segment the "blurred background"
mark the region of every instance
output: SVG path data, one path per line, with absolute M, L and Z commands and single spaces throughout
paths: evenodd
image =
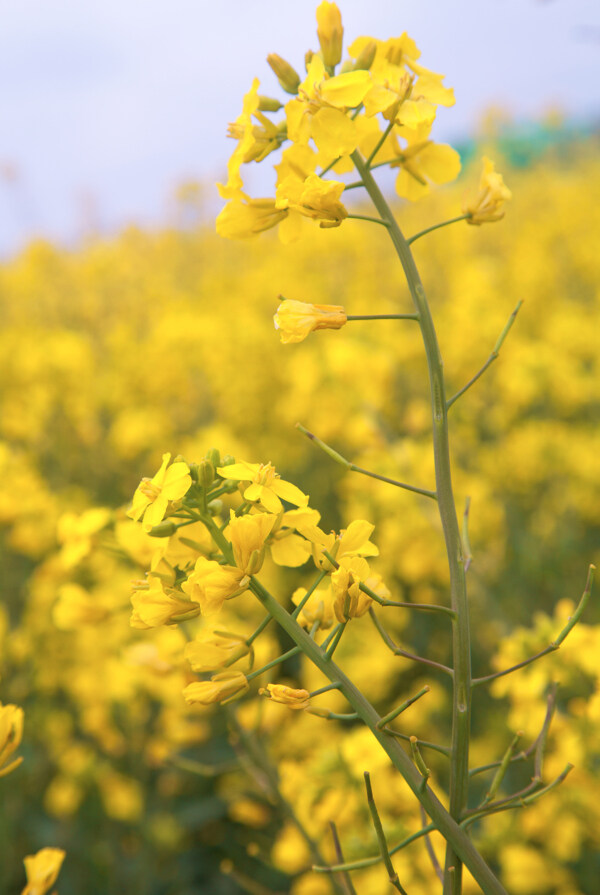
M 234 144 L 224 136 L 256 74 L 265 93 L 280 94 L 264 56 L 275 50 L 302 71 L 304 51 L 316 47 L 314 2 L 115 2 L 5 0 L 0 6 L 0 383 L 0 701 L 24 707 L 23 764 L 0 782 L 0 895 L 18 895 L 24 884 L 22 857 L 48 845 L 68 852 L 56 889 L 63 895 L 133 892 L 142 895 L 327 895 L 331 881 L 307 872 L 313 860 L 296 821 L 308 829 L 328 860 L 335 860 L 328 823 L 335 816 L 348 860 L 378 853 L 363 794 L 363 771 L 370 768 L 385 828 L 394 844 L 419 829 L 422 821 L 403 784 L 359 725 L 324 721 L 256 698 L 256 688 L 229 712 L 187 707 L 180 692 L 193 676 L 182 657 L 185 644 L 206 622 L 142 631 L 129 627 L 131 580 L 143 577 L 155 544 L 124 515 L 140 477 L 153 475 L 165 450 L 197 462 L 212 446 L 249 462 L 267 462 L 309 494 L 326 530 L 367 518 L 382 556 L 372 562 L 398 600 L 445 603 L 449 586 L 438 520 L 431 502 L 344 471 L 297 434 L 298 420 L 359 466 L 426 487 L 433 479 L 426 369 L 420 335 L 402 320 L 315 334 L 300 345 L 281 346 L 271 322 L 278 296 L 344 305 L 352 314 L 410 311 L 408 291 L 382 228 L 352 220 L 335 230 L 312 228 L 300 243 L 282 247 L 274 231 L 248 243 L 230 243 L 215 236 L 216 189 Z M 595 1 L 429 0 L 398 5 L 349 1 L 340 4 L 348 39 L 363 33 L 384 39 L 408 31 L 422 50 L 422 64 L 444 74 L 456 93 L 456 107 L 440 110 L 432 135 L 457 147 L 464 163 L 460 178 L 416 203 L 394 206 L 407 235 L 457 215 L 465 191 L 476 189 L 482 154 L 492 156 L 514 195 L 501 222 L 479 228 L 460 223 L 416 242 L 415 253 L 431 302 L 452 393 L 484 364 L 518 299 L 525 302 L 497 361 L 451 411 L 454 474 L 459 512 L 471 496 L 473 659 L 476 675 L 504 668 L 543 649 L 559 633 L 583 588 L 589 561 L 600 562 L 600 354 L 600 300 L 599 13 Z M 561 682 L 543 779 L 550 782 L 571 762 L 576 766 L 564 785 L 524 812 L 499 814 L 473 832 L 512 895 L 597 895 L 600 861 L 600 613 L 596 599 L 559 652 L 477 694 L 472 762 L 481 766 L 500 758 L 517 730 L 528 747 L 540 731 L 550 682 Z M 446 681 L 390 655 L 366 617 L 351 624 L 336 656 L 383 714 L 427 683 L 432 690 L 406 722 L 405 733 L 447 742 L 450 712 Z M 388 624 L 396 643 L 448 663 L 448 626 L 426 614 L 396 613 Z M 419 843 L 394 859 L 409 895 L 431 895 L 437 885 L 426 850 Z M 311 568 L 283 569 L 268 561 L 261 574 L 287 607 L 296 588 L 312 582 Z M 229 602 L 219 624 L 248 635 L 262 614 L 246 597 Z M 295 657 L 281 668 L 279 680 L 314 689 L 324 682 Z M 257 642 L 257 663 L 267 662 L 291 646 L 272 624 Z M 271 159 L 243 172 L 254 195 L 273 194 Z M 359 895 L 382 895 L 389 882 L 377 864 L 355 877 Z M 503 795 L 528 785 L 533 769 L 525 762 L 512 768 Z M 428 755 L 439 792 L 448 782 L 443 757 Z M 473 783 L 473 800 L 483 799 L 491 778 L 482 773 Z M 336 695 L 324 694 L 328 708 L 346 711 Z
M 149 0 L 142 5 L 134 0 L 3 0 L 0 41 L 0 255 L 8 256 L 33 236 L 46 236 L 71 245 L 83 236 L 111 233 L 132 222 L 156 226 L 173 213 L 169 201 L 182 179 L 206 182 L 205 201 L 213 211 L 216 203 L 213 181 L 224 177 L 224 161 L 232 149 L 225 136 L 227 123 L 239 114 L 242 98 L 255 75 L 260 78 L 263 92 L 276 89 L 275 79 L 264 61 L 268 52 L 277 52 L 301 69 L 305 49 L 317 46 L 312 0 L 285 3 L 278 0 L 211 2 L 204 0 Z M 459 0 L 394 4 L 345 0 L 342 8 L 347 37 L 398 35 L 405 30 L 416 39 L 426 64 L 446 75 L 446 83 L 455 87 L 456 107 L 438 112 L 437 140 L 464 141 L 474 134 L 489 107 L 498 107 L 518 126 L 537 121 L 550 110 L 562 112 L 567 126 L 587 127 L 600 113 L 600 10 L 593 0 Z M 257 187 L 268 183 L 267 165 L 252 172 Z

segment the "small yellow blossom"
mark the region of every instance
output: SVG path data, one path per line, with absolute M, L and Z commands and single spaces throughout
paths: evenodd
M 293 484 L 282 480 L 271 463 L 263 464 L 254 464 L 243 461 L 225 467 L 221 467 L 216 470 L 223 478 L 237 480 L 251 483 L 242 491 L 245 500 L 262 504 L 268 512 L 276 514 L 284 510 L 280 498 L 298 507 L 305 507 L 308 503 L 308 496 L 304 494 Z
M 189 575 L 187 581 L 183 582 L 182 588 L 200 607 L 202 614 L 206 616 L 219 612 L 225 601 L 244 592 L 247 588 L 248 580 L 244 570 L 226 565 L 221 565 L 217 562 L 202 556 L 196 560 L 193 572 Z
M 341 15 L 339 9 L 335 3 L 324 0 L 316 9 L 317 25 L 317 33 L 323 58 L 325 65 L 331 68 L 335 66 L 340 62 L 342 53 L 343 29 Z
M 130 620 L 130 626 L 137 628 L 147 628 L 173 624 L 193 618 L 200 614 L 201 609 L 199 603 L 190 600 L 180 591 L 171 587 L 165 587 L 159 578 L 151 577 L 149 584 L 134 592 L 131 599 L 133 610 Z
M 331 585 L 334 598 L 334 611 L 338 621 L 343 622 L 347 621 L 351 618 L 360 617 L 366 613 L 372 604 L 372 598 L 360 589 L 360 585 L 370 576 L 370 572 L 367 561 L 362 557 L 341 557 L 338 568 L 333 572 L 331 578 Z
M 111 517 L 111 511 L 105 508 L 91 508 L 80 515 L 73 513 L 65 513 L 58 519 L 57 528 L 57 539 L 63 545 L 60 557 L 64 566 L 70 568 L 76 565 L 89 553 L 92 547 L 93 537 L 107 525 Z
M 318 568 L 329 571 L 334 568 L 324 555 L 324 551 L 334 558 L 338 559 L 344 556 L 375 556 L 379 554 L 379 550 L 369 539 L 375 526 L 364 520 L 354 520 L 346 529 L 342 529 L 339 535 L 334 532 L 326 534 L 315 525 L 309 524 L 298 525 L 298 529 L 312 544 L 313 559 Z
M 249 690 L 249 683 L 245 675 L 238 671 L 220 673 L 211 677 L 210 681 L 193 682 L 182 691 L 186 702 L 191 705 L 197 703 L 205 705 L 227 701 Z
M 89 592 L 76 583 L 68 583 L 61 586 L 59 590 L 59 598 L 53 609 L 52 616 L 56 627 L 63 630 L 74 630 L 83 625 L 93 625 L 103 622 L 110 614 L 110 609 Z
M 461 161 L 458 152 L 448 144 L 437 144 L 429 139 L 430 125 L 426 123 L 413 129 L 403 128 L 402 138 L 406 145 L 402 147 L 396 135 L 392 135 L 390 145 L 393 156 L 389 161 L 390 168 L 400 168 L 395 186 L 398 195 L 411 201 L 415 201 L 426 195 L 430 190 L 430 183 L 443 184 L 454 180 L 461 171 Z
M 162 521 L 167 511 L 169 502 L 181 499 L 188 491 L 192 483 L 187 464 L 182 461 L 178 461 L 169 466 L 171 453 L 163 454 L 161 467 L 152 479 L 143 478 L 134 494 L 132 507 L 127 514 L 136 521 L 143 520 L 143 530 L 148 531 Z
M 320 514 L 317 510 L 307 507 L 286 511 L 282 516 L 278 516 L 278 521 L 272 530 L 269 545 L 272 559 L 277 565 L 296 567 L 303 565 L 311 555 L 311 544 L 306 538 L 296 533 L 303 526 L 318 526 L 320 519 Z
M 285 685 L 269 683 L 266 688 L 259 688 L 259 694 L 271 699 L 276 702 L 286 705 L 295 710 L 301 710 L 309 707 L 310 703 L 310 695 L 308 691 L 304 689 L 297 689 L 291 688 Z
M 218 668 L 233 664 L 239 659 L 247 655 L 251 651 L 243 637 L 228 632 L 204 631 L 194 640 L 186 644 L 184 651 L 184 656 L 195 672 L 203 672 L 212 671 Z
M 276 188 L 276 208 L 289 211 L 289 215 L 280 228 L 280 239 L 285 243 L 294 241 L 301 234 L 303 216 L 318 221 L 321 228 L 338 227 L 349 214 L 340 199 L 345 186 L 342 182 L 331 180 L 324 180 L 312 172 L 304 181 L 293 175 L 284 178 Z
M 479 192 L 473 201 L 464 203 L 462 209 L 464 214 L 468 215 L 467 223 L 474 225 L 479 225 L 485 222 L 493 222 L 501 219 L 504 215 L 503 203 L 512 198 L 512 193 L 506 186 L 501 175 L 495 171 L 494 163 L 488 158 L 484 156 L 482 174 L 480 179 Z
M 343 306 L 313 304 L 292 300 L 284 300 L 279 306 L 274 317 L 275 328 L 280 330 L 282 343 L 286 344 L 299 342 L 305 339 L 310 332 L 322 329 L 340 329 L 347 321 L 347 316 Z
M 242 570 L 247 577 L 256 574 L 262 566 L 264 559 L 267 539 L 276 520 L 276 516 L 271 513 L 261 513 L 236 517 L 232 510 L 231 517 L 225 533 L 232 545 L 237 568 Z
M 27 884 L 23 890 L 21 895 L 45 895 L 55 883 L 66 854 L 62 849 L 47 847 L 40 850 L 34 855 L 25 857 L 24 862 L 27 879 Z
M 253 237 L 278 225 L 288 217 L 289 211 L 275 207 L 275 199 L 267 198 L 250 199 L 246 194 L 240 192 L 226 204 L 216 219 L 216 231 L 220 236 L 231 239 L 244 239 Z
M 324 585 L 318 586 L 312 593 L 304 605 L 297 618 L 298 623 L 309 630 L 310 630 L 317 621 L 321 630 L 326 630 L 332 626 L 334 617 L 333 603 L 334 598 L 330 582 Z M 307 594 L 307 588 L 299 588 L 292 594 L 292 601 L 297 607 Z
M 0 704 L 0 777 L 7 775 L 22 763 L 23 758 L 19 757 L 8 763 L 9 759 L 19 746 L 22 738 L 24 712 L 21 708 L 11 704 L 5 705 Z

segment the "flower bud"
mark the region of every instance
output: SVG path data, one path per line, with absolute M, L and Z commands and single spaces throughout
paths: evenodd
M 354 66 L 354 70 L 369 70 L 374 60 L 377 47 L 375 41 L 370 40 L 363 48 L 356 59 Z
M 210 681 L 195 682 L 188 685 L 183 691 L 184 698 L 189 705 L 197 703 L 206 705 L 218 702 L 228 701 L 234 697 L 241 694 L 249 689 L 249 684 L 245 675 L 237 670 L 230 672 L 225 672 L 212 676 Z
M 327 67 L 333 67 L 339 63 L 342 53 L 343 29 L 340 11 L 335 3 L 323 1 L 316 10 L 317 24 L 317 33 L 324 62 Z
M 258 110 L 265 112 L 275 112 L 279 111 L 282 107 L 282 103 L 278 99 L 265 96 L 258 96 L 259 103 Z
M 151 536 L 160 538 L 169 537 L 177 531 L 177 525 L 172 521 L 167 520 L 156 525 L 147 533 Z
M 220 453 L 218 449 L 212 448 L 206 453 L 205 458 L 211 462 L 215 468 L 221 465 Z
M 204 458 L 198 465 L 198 483 L 205 488 L 209 488 L 213 483 L 215 476 L 215 468 L 211 460 Z
M 225 455 L 220 465 L 223 466 L 229 466 L 235 464 L 235 459 L 232 455 L 226 454 L 228 455 Z
M 222 513 L 224 505 L 222 500 L 218 498 L 215 498 L 208 503 L 207 508 L 211 516 L 218 516 Z
M 280 85 L 284 91 L 292 95 L 297 95 L 301 79 L 293 67 L 285 60 L 277 54 L 272 53 L 267 56 L 267 62 L 277 77 Z
M 259 688 L 259 695 L 263 695 L 271 699 L 276 702 L 287 705 L 294 710 L 301 710 L 307 708 L 310 704 L 310 695 L 308 691 L 304 689 L 295 689 L 284 685 L 276 684 L 268 684 L 266 688 Z

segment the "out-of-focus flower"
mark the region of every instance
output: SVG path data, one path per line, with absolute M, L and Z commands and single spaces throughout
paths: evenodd
M 110 609 L 102 602 L 79 585 L 74 583 L 66 583 L 59 589 L 59 598 L 53 609 L 52 616 L 54 622 L 59 629 L 73 630 L 85 624 L 93 625 L 104 621 L 110 614 Z
M 365 520 L 355 520 L 345 529 L 341 530 L 339 536 L 334 532 L 326 534 L 318 527 L 309 523 L 298 526 L 298 530 L 312 543 L 313 559 L 318 568 L 328 571 L 332 571 L 334 567 L 324 555 L 325 551 L 336 560 L 344 556 L 375 556 L 379 554 L 378 548 L 369 539 L 375 526 Z
M 288 212 L 284 209 L 277 208 L 274 199 L 268 198 L 251 199 L 241 192 L 228 203 L 219 214 L 216 221 L 216 230 L 219 235 L 231 239 L 241 239 L 250 238 L 276 226 L 288 217 Z
M 239 595 L 245 591 L 248 583 L 244 570 L 226 565 L 221 565 L 217 562 L 202 556 L 197 559 L 193 570 L 186 581 L 182 583 L 182 589 L 199 605 L 203 615 L 212 615 L 219 611 L 226 600 Z
M 249 653 L 250 649 L 242 636 L 226 632 L 203 631 L 195 640 L 185 644 L 184 656 L 188 661 L 195 672 L 206 672 L 232 664 Z
M 300 77 L 294 68 L 287 61 L 277 54 L 272 53 L 267 56 L 267 62 L 277 77 L 280 85 L 284 91 L 292 95 L 297 95 L 300 82 Z
M 55 882 L 66 854 L 62 849 L 47 847 L 40 850 L 34 855 L 25 857 L 24 862 L 27 879 L 27 884 L 23 890 L 21 895 L 45 895 Z
M 149 584 L 134 592 L 131 599 L 133 610 L 129 623 L 132 627 L 145 629 L 170 624 L 174 624 L 191 619 L 199 615 L 201 611 L 200 603 L 188 600 L 182 592 L 174 588 L 164 586 L 160 579 L 151 576 Z
M 464 201 L 462 210 L 464 214 L 468 215 L 467 224 L 479 225 L 485 222 L 493 222 L 501 219 L 505 213 L 503 207 L 504 202 L 512 198 L 512 193 L 506 186 L 501 175 L 495 171 L 494 163 L 489 158 L 483 157 L 483 169 L 479 185 L 479 192 L 473 201 Z
M 19 746 L 22 738 L 24 712 L 21 708 L 12 704 L 0 705 L 0 777 L 7 775 L 22 763 L 23 759 L 19 757 L 8 763 L 9 759 Z
M 143 478 L 134 494 L 132 507 L 127 514 L 136 521 L 143 520 L 143 527 L 145 531 L 150 531 L 152 527 L 161 522 L 167 511 L 169 502 L 181 499 L 189 489 L 192 483 L 187 464 L 182 461 L 177 461 L 169 466 L 171 453 L 163 454 L 161 467 L 152 479 Z
M 295 710 L 301 710 L 307 708 L 310 704 L 310 695 L 308 691 L 304 689 L 295 689 L 285 685 L 269 683 L 266 688 L 259 688 L 259 694 L 271 699 L 276 702 L 286 705 Z
M 324 585 L 316 588 L 311 594 L 298 615 L 298 623 L 310 630 L 315 623 L 319 621 L 319 628 L 324 631 L 332 626 L 334 615 L 333 604 L 334 598 L 330 582 Z M 293 603 L 298 607 L 307 594 L 307 589 L 302 587 L 297 589 L 292 596 Z
M 237 670 L 218 674 L 213 676 L 210 681 L 193 682 L 182 691 L 186 702 L 191 705 L 197 703 L 205 705 L 227 701 L 236 696 L 240 695 L 249 689 L 249 683 L 245 675 Z
M 318 511 L 308 507 L 305 507 L 285 512 L 282 516 L 278 516 L 278 521 L 274 527 L 268 542 L 272 558 L 275 563 L 282 566 L 297 567 L 303 565 L 311 555 L 311 544 L 306 538 L 296 533 L 302 526 L 318 526 L 320 515 Z
M 302 493 L 299 488 L 291 483 L 282 480 L 271 463 L 263 464 L 255 464 L 243 461 L 224 467 L 217 468 L 217 472 L 224 478 L 237 480 L 250 483 L 243 491 L 244 500 L 260 503 L 271 513 L 279 513 L 284 509 L 280 498 L 298 507 L 305 507 L 308 503 L 308 496 Z
M 57 525 L 57 534 L 58 540 L 63 546 L 60 556 L 65 567 L 70 568 L 74 566 L 91 551 L 93 540 L 93 536 L 107 525 L 111 517 L 111 511 L 105 508 L 93 508 L 85 511 L 80 515 L 73 513 L 64 513 L 59 519 Z
M 274 317 L 275 328 L 280 330 L 281 342 L 285 344 L 299 342 L 305 339 L 311 332 L 322 329 L 339 329 L 348 321 L 344 306 L 312 304 L 293 300 L 284 300 L 279 306 Z
M 317 25 L 317 33 L 323 58 L 325 65 L 331 68 L 335 66 L 340 62 L 342 53 L 343 29 L 340 10 L 335 3 L 324 0 L 316 9 Z

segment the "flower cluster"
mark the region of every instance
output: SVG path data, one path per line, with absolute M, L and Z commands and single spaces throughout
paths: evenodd
M 287 243 L 299 238 L 307 218 L 318 222 L 320 227 L 338 227 L 349 213 L 341 198 L 347 186 L 344 181 L 325 177 L 331 169 L 339 176 L 354 170 L 354 153 L 397 169 L 396 189 L 399 196 L 412 200 L 428 193 L 431 183 L 440 184 L 456 179 L 461 167 L 459 155 L 450 145 L 433 143 L 430 135 L 438 107 L 454 105 L 454 91 L 443 84 L 443 76 L 421 65 L 418 45 L 406 34 L 385 41 L 360 36 L 349 45 L 347 58 L 342 62 L 343 30 L 340 12 L 335 3 L 322 2 L 316 10 L 319 51 L 306 53 L 304 78 L 285 60 L 273 53 L 266 58 L 288 98 L 285 105 L 276 99 L 259 94 L 259 82 L 256 78 L 244 100 L 241 114 L 230 126 L 228 134 L 238 142 L 228 164 L 228 182 L 219 185 L 220 195 L 228 201 L 217 220 L 217 231 L 228 238 L 246 238 L 278 226 L 280 241 Z M 241 166 L 261 161 L 281 149 L 274 198 L 252 199 L 244 190 Z M 275 121 L 268 115 L 281 115 Z
M 160 470 L 152 479 L 142 479 L 129 512 L 158 543 L 146 578 L 133 583 L 131 626 L 144 629 L 175 625 L 220 613 L 226 601 L 237 598 L 253 587 L 254 576 L 261 570 L 268 554 L 275 564 L 297 568 L 312 559 L 320 580 L 327 576 L 328 583 L 315 587 L 307 597 L 297 589 L 292 598 L 299 605 L 299 622 L 314 633 L 329 628 L 334 617 L 343 624 L 366 613 L 375 598 L 384 599 L 390 595 L 379 575 L 371 571 L 366 558 L 379 553 L 370 539 L 374 526 L 363 520 L 354 521 L 342 533 L 327 533 L 319 527 L 320 514 L 308 505 L 309 498 L 298 487 L 282 479 L 271 463 L 236 462 L 230 455 L 221 460 L 219 452 L 212 449 L 199 463 L 188 465 L 181 458 L 169 466 L 170 454 L 164 454 Z M 213 673 L 209 680 L 192 681 L 183 691 L 189 705 L 230 701 L 248 691 L 250 681 L 237 664 L 246 659 L 249 671 L 254 661 L 252 639 L 229 631 L 200 629 L 196 638 L 188 643 L 183 654 L 196 674 Z M 308 692 L 280 685 L 261 689 L 263 695 L 296 709 L 309 707 Z M 199 527 L 205 530 L 205 539 L 187 538 L 178 530 Z M 230 502 L 228 518 L 224 519 L 226 494 Z M 148 515 L 155 524 L 149 528 Z

